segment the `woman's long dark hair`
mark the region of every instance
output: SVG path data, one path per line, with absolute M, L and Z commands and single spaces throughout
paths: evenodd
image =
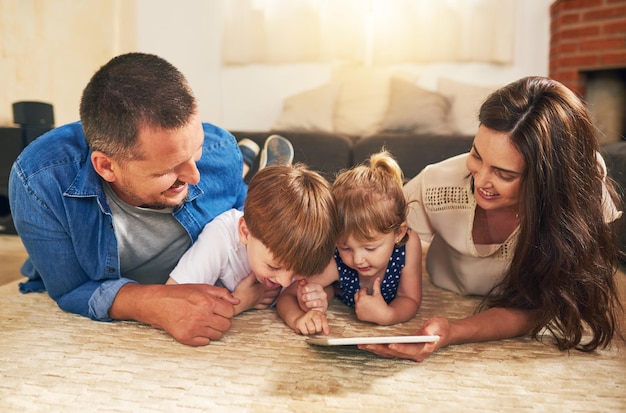
M 502 280 L 485 299 L 481 307 L 507 307 L 538 310 L 538 321 L 531 334 L 537 340 L 545 327 L 554 335 L 558 347 L 562 350 L 574 348 L 585 351 L 607 346 L 619 328 L 618 323 L 621 307 L 614 279 L 617 265 L 617 245 L 612 223 L 607 223 L 603 214 L 603 188 L 607 187 L 610 199 L 621 207 L 613 185 L 601 167 L 597 158 L 598 145 L 595 128 L 585 105 L 575 94 L 558 82 L 542 77 L 527 77 L 514 82 L 490 95 L 481 107 L 479 117 L 481 125 L 493 130 L 506 133 L 525 161 L 526 168 L 521 179 L 520 194 L 520 233 L 510 267 Z M 591 340 L 582 342 L 587 328 L 591 334 Z

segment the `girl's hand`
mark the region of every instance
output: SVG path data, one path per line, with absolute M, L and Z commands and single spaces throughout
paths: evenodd
M 410 359 L 417 362 L 420 362 L 437 350 L 447 345 L 447 340 L 450 334 L 451 325 L 448 319 L 443 317 L 433 317 L 425 322 L 421 329 L 415 335 L 439 335 L 440 339 L 436 342 L 407 344 L 377 344 L 359 345 L 357 348 L 368 351 L 383 357 Z
M 379 277 L 376 277 L 372 286 L 372 294 L 369 296 L 367 289 L 361 289 L 356 292 L 354 297 L 355 303 L 355 311 L 356 315 L 359 320 L 371 322 L 382 325 L 387 324 L 385 320 L 389 318 L 391 310 L 383 298 L 381 291 L 381 281 Z
M 298 302 L 301 309 L 305 312 L 313 310 L 325 313 L 328 307 L 328 297 L 324 289 L 320 284 L 308 282 L 305 280 L 298 280 L 297 294 Z
M 330 330 L 327 318 L 324 314 L 318 311 L 308 311 L 308 312 L 300 317 L 296 320 L 296 324 L 295 331 L 300 334 L 305 335 L 317 334 L 321 332 L 325 335 L 330 335 Z

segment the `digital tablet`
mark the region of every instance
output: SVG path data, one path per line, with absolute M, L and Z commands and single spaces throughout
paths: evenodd
M 307 343 L 315 345 L 328 346 L 354 345 L 365 344 L 380 344 L 403 343 L 417 343 L 434 342 L 438 340 L 440 336 L 434 335 L 430 336 L 383 336 L 361 337 L 349 337 L 337 338 L 317 336 L 308 338 L 306 339 Z

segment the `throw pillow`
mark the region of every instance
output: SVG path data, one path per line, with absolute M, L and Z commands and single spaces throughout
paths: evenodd
M 335 132 L 354 136 L 360 136 L 377 130 L 386 110 L 389 97 L 389 87 L 390 71 L 385 68 L 360 68 L 349 67 L 336 70 L 333 76 L 333 80 L 342 84 L 335 109 L 334 122 Z
M 391 83 L 389 105 L 385 116 L 381 124 L 380 130 L 387 132 L 402 132 L 414 134 L 425 134 L 448 135 L 453 132 L 448 123 L 448 118 L 450 107 L 450 103 L 447 98 L 437 92 L 429 91 L 401 78 L 393 77 Z
M 336 100 L 339 90 L 339 85 L 335 83 L 330 83 L 320 87 L 287 97 L 283 102 L 283 107 L 281 113 L 272 127 L 273 130 L 327 132 L 329 133 L 333 131 L 333 116 Z
M 448 97 L 452 103 L 450 114 L 450 123 L 456 133 L 463 135 L 472 136 L 476 134 L 479 125 L 478 116 L 480 107 L 488 95 L 497 88 L 473 85 L 446 78 L 439 78 L 438 85 L 439 92 Z

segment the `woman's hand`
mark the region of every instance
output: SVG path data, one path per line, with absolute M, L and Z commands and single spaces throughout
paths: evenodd
M 434 317 L 426 321 L 417 335 L 437 335 L 441 337 L 436 343 L 410 344 L 368 345 L 358 346 L 362 349 L 384 357 L 406 358 L 416 361 L 422 361 L 428 356 L 440 348 L 453 344 L 470 343 L 507 339 L 528 334 L 536 327 L 539 319 L 540 309 L 528 310 L 499 307 L 494 307 L 465 318 L 452 321 L 443 317 Z
M 409 359 L 417 362 L 421 362 L 438 349 L 448 345 L 448 339 L 450 335 L 451 325 L 450 321 L 444 317 L 433 317 L 425 322 L 421 329 L 415 335 L 437 335 L 441 338 L 436 342 L 403 344 L 399 343 L 393 344 L 375 344 L 359 345 L 357 348 L 368 351 L 383 357 Z

